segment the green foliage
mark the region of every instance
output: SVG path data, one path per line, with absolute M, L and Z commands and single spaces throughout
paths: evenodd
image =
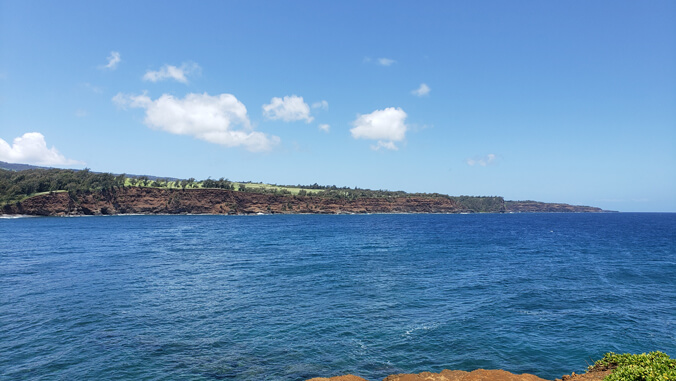
M 0 202 L 9 203 L 19 201 L 33 195 L 48 192 L 67 191 L 71 194 L 94 191 L 105 192 L 114 188 L 124 186 L 126 179 L 122 176 L 117 176 L 107 173 L 92 173 L 87 169 L 79 171 L 58 169 L 34 169 L 18 171 L 12 171 L 0 169 Z
M 455 197 L 434 193 L 408 193 L 400 191 L 374 190 L 344 187 L 312 185 L 308 186 L 288 186 L 272 184 L 232 182 L 222 177 L 218 180 L 208 179 L 197 182 L 193 177 L 186 180 L 170 181 L 166 179 L 152 178 L 147 176 L 129 177 L 123 174 L 117 176 L 109 173 L 93 173 L 87 169 L 79 171 L 60 169 L 33 169 L 18 171 L 0 169 L 0 204 L 10 204 L 44 192 L 67 191 L 72 199 L 77 199 L 80 193 L 99 193 L 105 196 L 124 186 L 191 189 L 210 188 L 284 196 L 318 197 L 345 200 L 354 200 L 364 198 L 381 198 L 390 199 L 402 197 L 443 198 L 455 201 L 465 210 L 472 212 L 504 212 L 504 200 L 500 197 L 477 197 L 463 196 Z
M 595 363 L 591 368 L 610 368 L 617 367 L 611 374 L 604 378 L 604 381 L 672 381 L 676 380 L 676 359 L 672 359 L 666 354 L 662 352 L 657 351 L 646 354 L 623 354 L 609 353 L 605 354 L 603 358 Z
M 504 212 L 504 200 L 502 197 L 484 196 L 458 196 L 456 197 L 449 197 L 453 200 L 459 203 L 464 208 L 477 213 L 487 213 Z
M 234 184 L 228 180 L 223 178 L 218 179 L 220 180 L 216 180 L 208 179 L 201 182 L 202 188 L 216 188 L 230 190 L 234 190 L 235 188 Z
M 242 185 L 244 185 L 245 192 L 275 195 L 300 195 L 301 190 L 305 190 L 304 195 L 316 194 L 324 191 L 320 190 L 310 190 L 297 186 L 293 186 L 270 184 L 261 183 L 243 182 L 234 182 L 233 185 L 235 191 Z

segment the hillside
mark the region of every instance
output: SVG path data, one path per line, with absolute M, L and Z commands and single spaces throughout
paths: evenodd
M 358 213 L 449 213 L 472 212 L 450 198 L 424 198 L 410 197 L 388 198 L 362 198 L 353 200 L 308 196 L 281 196 L 216 189 L 167 189 L 132 187 L 125 187 L 101 192 L 82 193 L 73 198 L 68 192 L 50 193 L 28 198 L 21 202 L 5 205 L 2 211 L 6 214 L 19 214 L 52 216 L 75 215 L 146 214 L 281 214 L 302 213 L 325 214 Z
M 533 201 L 505 201 L 505 211 L 512 213 L 587 213 L 610 212 L 597 207 L 572 205 L 560 203 L 548 203 Z
M 9 162 L 0 161 L 0 169 L 2 169 L 14 171 L 18 171 L 34 169 L 50 169 L 47 167 L 43 167 L 26 164 L 8 163 Z
M 603 212 L 600 208 L 541 203 L 530 201 L 506 201 L 501 197 L 451 196 L 439 194 L 415 193 L 330 186 L 310 185 L 285 186 L 269 184 L 233 182 L 222 178 L 218 180 L 207 179 L 201 181 L 127 176 L 81 170 L 30 168 L 12 170 L 0 169 L 0 205 L 4 214 L 52 215 L 98 215 L 131 213 L 154 214 L 237 214 L 320 213 L 336 214 L 341 213 L 486 213 L 525 212 Z

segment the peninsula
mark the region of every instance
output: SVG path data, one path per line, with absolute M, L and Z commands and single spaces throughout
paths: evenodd
M 497 196 L 451 196 L 435 193 L 413 193 L 318 185 L 296 186 L 230 181 L 226 179 L 197 181 L 193 179 L 160 178 L 156 177 L 92 172 L 88 170 L 72 170 L 34 167 L 0 162 L 0 205 L 2 214 L 15 215 L 62 216 L 75 215 L 156 214 L 356 214 L 379 213 L 511 213 L 554 212 L 606 212 L 600 208 L 528 201 L 507 201 Z

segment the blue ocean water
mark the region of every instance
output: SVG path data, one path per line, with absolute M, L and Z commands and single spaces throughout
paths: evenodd
M 294 380 L 351 373 L 376 381 L 392 373 L 499 367 L 517 373 L 527 372 L 551 379 L 573 371 L 579 372 L 605 352 L 640 352 L 660 350 L 676 357 L 676 214 L 621 214 L 411 215 L 143 216 L 0 219 L 0 379 L 35 380 L 115 379 L 120 380 Z

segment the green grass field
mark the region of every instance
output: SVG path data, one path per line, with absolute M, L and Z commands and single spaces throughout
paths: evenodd
M 29 195 L 27 195 L 21 198 L 19 201 L 23 201 L 26 199 L 36 196 L 48 194 L 53 193 L 59 193 L 68 192 L 65 190 L 57 190 L 55 191 L 50 191 L 40 192 Z
M 286 191 L 293 195 L 298 195 L 303 188 L 295 187 L 289 187 L 260 183 L 232 182 L 236 191 L 240 189 L 241 186 L 254 191 L 258 190 L 274 192 L 275 191 Z M 161 182 L 161 186 L 154 186 L 154 180 L 148 180 L 144 182 L 139 180 L 133 181 L 132 178 L 125 178 L 125 186 L 148 187 L 158 188 L 179 189 L 183 188 L 178 181 Z M 196 181 L 186 186 L 186 189 L 204 189 L 204 181 Z M 325 190 L 319 189 L 303 189 L 309 194 L 317 194 L 322 192 Z
M 237 190 L 243 184 L 246 188 L 255 189 L 261 189 L 273 191 L 277 190 L 278 191 L 286 190 L 293 195 L 298 195 L 303 188 L 293 187 L 286 187 L 273 185 L 269 184 L 259 183 L 244 183 L 233 182 Z M 324 191 L 320 189 L 303 189 L 309 194 L 316 194 Z

